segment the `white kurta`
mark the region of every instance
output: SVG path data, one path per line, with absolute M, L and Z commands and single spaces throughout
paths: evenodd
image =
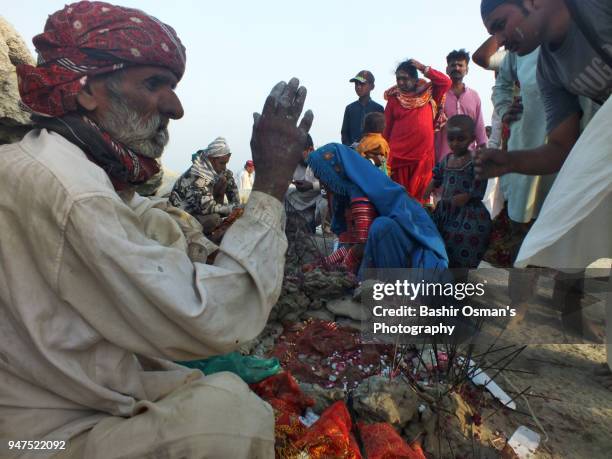
M 251 192 L 253 187 L 255 176 L 255 172 L 249 173 L 244 169 L 239 172 L 238 179 L 238 187 L 240 198 L 240 202 L 244 204 L 248 201 Z
M 508 147 L 508 151 L 536 148 L 544 143 L 546 136 L 546 117 L 536 77 L 537 63 L 539 55 L 539 47 L 530 54 L 523 56 L 518 56 L 514 53 L 508 53 L 501 65 L 492 96 L 495 108 L 502 118 L 506 114 L 513 102 L 515 82 L 520 82 L 520 94 L 522 98 L 523 111 L 519 120 L 511 124 L 510 128 L 511 132 Z M 543 176 L 531 176 L 520 174 L 507 174 L 500 178 L 500 187 L 507 204 L 508 215 L 511 220 L 522 223 L 527 223 L 536 218 L 555 178 L 555 174 Z
M 116 193 L 104 171 L 86 158 L 81 150 L 57 134 L 37 130 L 28 134 L 21 142 L 0 147 L 0 411 L 0 439 L 68 439 L 111 416 L 131 417 L 138 402 L 159 400 L 190 381 L 201 378 L 201 373 L 175 365 L 168 360 L 188 360 L 229 352 L 260 334 L 280 293 L 287 244 L 283 228 L 284 215 L 281 202 L 265 194 L 253 192 L 243 216 L 227 231 L 214 265 L 194 263 L 187 256 L 187 243 L 177 222 L 150 201 L 136 195 L 127 203 Z M 151 228 L 163 241 L 152 240 Z
M 530 265 L 549 267 L 561 270 L 584 269 L 596 260 L 603 258 L 612 258 L 612 129 L 612 99 L 609 99 L 589 123 L 566 159 L 544 203 L 538 218 L 526 236 L 514 266 L 523 267 Z

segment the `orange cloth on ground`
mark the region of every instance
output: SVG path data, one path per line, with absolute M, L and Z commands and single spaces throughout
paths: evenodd
M 346 405 L 343 401 L 337 401 L 327 408 L 310 428 L 303 425 L 299 418 L 306 408 L 313 405 L 313 400 L 302 393 L 297 382 L 289 372 L 282 372 L 251 386 L 254 392 L 273 406 L 275 413 L 275 443 L 276 457 L 280 459 L 301 457 L 302 452 L 314 459 L 333 458 L 356 459 L 362 458 L 357 441 L 352 433 L 354 426 Z M 390 425 L 382 423 L 367 425 L 359 422 L 358 428 L 368 459 L 426 459 L 419 445 L 409 446 Z

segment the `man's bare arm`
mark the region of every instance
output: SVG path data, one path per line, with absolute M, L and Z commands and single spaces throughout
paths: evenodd
M 475 170 L 478 179 L 483 179 L 500 176 L 510 173 L 518 173 L 528 175 L 544 175 L 558 172 L 579 136 L 580 122 L 580 113 L 574 113 L 550 133 L 547 143 L 537 148 L 526 150 L 520 150 L 507 152 L 493 149 L 480 149 L 473 153 Z
M 495 37 L 496 36 L 491 36 L 476 50 L 472 56 L 473 62 L 485 69 L 489 69 L 490 63 L 490 58 L 496 53 L 499 48 L 499 46 Z

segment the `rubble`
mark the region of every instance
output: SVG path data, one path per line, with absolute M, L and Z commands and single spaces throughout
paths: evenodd
M 30 115 L 19 106 L 20 98 L 17 84 L 16 65 L 21 64 L 35 65 L 35 60 L 23 40 L 17 32 L 4 18 L 0 17 L 0 91 L 3 95 L 0 99 L 0 144 L 16 142 L 22 138 L 30 128 Z
M 404 380 L 399 378 L 392 379 L 380 376 L 374 376 L 364 380 L 358 387 L 354 394 L 354 407 L 361 419 L 367 422 L 387 422 L 400 429 L 407 425 L 417 414 L 418 408 L 422 402 L 415 390 Z
M 367 320 L 370 316 L 370 312 L 366 306 L 353 300 L 351 296 L 347 296 L 328 302 L 326 305 L 327 310 L 334 314 L 335 316 L 346 317 L 356 321 L 362 321 Z

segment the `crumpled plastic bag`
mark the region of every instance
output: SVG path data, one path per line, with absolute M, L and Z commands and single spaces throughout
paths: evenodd
M 216 356 L 206 359 L 191 361 L 179 361 L 178 364 L 191 368 L 200 370 L 206 375 L 212 374 L 224 371 L 232 372 L 242 378 L 248 384 L 257 383 L 282 371 L 278 358 L 265 359 L 252 356 L 245 356 L 236 351 L 225 355 Z

